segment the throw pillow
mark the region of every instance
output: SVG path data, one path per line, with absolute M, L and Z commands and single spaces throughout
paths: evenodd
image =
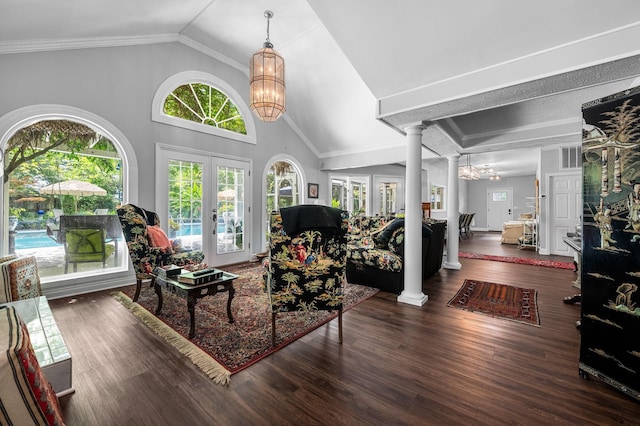
M 394 232 L 398 229 L 404 226 L 404 218 L 396 218 L 381 230 L 374 238 L 376 246 L 382 248 L 386 248 Z
M 167 251 L 172 252 L 172 245 L 168 237 L 159 225 L 147 226 L 149 242 L 152 247 L 157 247 L 165 249 Z
M 55 425 L 64 425 L 60 404 L 52 387 L 43 372 L 38 362 L 31 343 L 27 327 L 17 314 L 13 307 L 0 308 L 0 345 L 3 349 L 0 353 L 0 398 L 2 409 L 0 413 L 0 423 L 4 424 Z
M 1 275 L 0 286 L 0 303 L 6 303 L 23 299 L 38 297 L 42 295 L 36 258 L 33 256 L 28 257 L 17 258 L 4 263 L 0 264 L 0 271 Z

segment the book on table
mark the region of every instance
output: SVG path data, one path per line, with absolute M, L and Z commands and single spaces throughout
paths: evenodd
M 195 285 L 202 284 L 217 280 L 221 278 L 223 274 L 223 271 L 213 268 L 209 268 L 205 270 L 183 273 L 177 276 L 177 280 L 182 283 Z
M 175 277 L 178 275 L 182 272 L 182 268 L 178 266 L 174 265 L 166 265 L 164 266 L 158 266 L 154 269 L 154 273 L 158 276 L 162 278 L 168 278 Z

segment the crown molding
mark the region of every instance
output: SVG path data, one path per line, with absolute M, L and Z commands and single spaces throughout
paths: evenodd
M 138 45 L 165 43 L 182 41 L 177 34 L 157 34 L 159 35 L 137 36 L 115 37 L 83 38 L 75 39 L 56 39 L 52 40 L 44 39 L 0 42 L 0 54 L 28 53 L 37 52 L 63 50 L 68 50 L 105 47 L 114 47 Z

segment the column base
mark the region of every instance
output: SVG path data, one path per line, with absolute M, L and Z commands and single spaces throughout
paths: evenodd
M 443 265 L 444 268 L 447 269 L 460 270 L 462 265 L 458 262 L 445 262 Z
M 428 300 L 428 296 L 422 293 L 409 295 L 406 295 L 404 291 L 397 297 L 397 302 L 402 303 L 408 304 L 416 306 L 423 306 Z

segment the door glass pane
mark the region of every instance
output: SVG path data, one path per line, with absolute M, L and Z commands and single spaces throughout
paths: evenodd
M 350 211 L 355 214 L 356 213 L 364 213 L 366 210 L 366 183 L 360 182 L 352 181 L 351 185 L 352 197 L 352 208 Z
M 397 184 L 389 182 L 384 182 L 379 184 L 380 198 L 380 204 L 378 213 L 383 216 L 396 212 L 396 202 Z
M 185 249 L 196 250 L 202 250 L 202 207 L 203 167 L 201 163 L 176 160 L 169 160 L 169 216 L 168 220 L 169 238 L 179 240 Z
M 505 202 L 508 200 L 507 193 L 505 192 L 493 192 L 492 195 L 493 195 L 492 198 L 493 202 Z
M 340 209 L 347 210 L 347 181 L 340 179 L 332 179 L 332 206 Z
M 244 250 L 244 204 L 245 182 L 245 173 L 244 169 L 225 166 L 217 166 L 217 213 L 218 217 L 216 230 L 217 240 L 217 253 L 220 254 Z

